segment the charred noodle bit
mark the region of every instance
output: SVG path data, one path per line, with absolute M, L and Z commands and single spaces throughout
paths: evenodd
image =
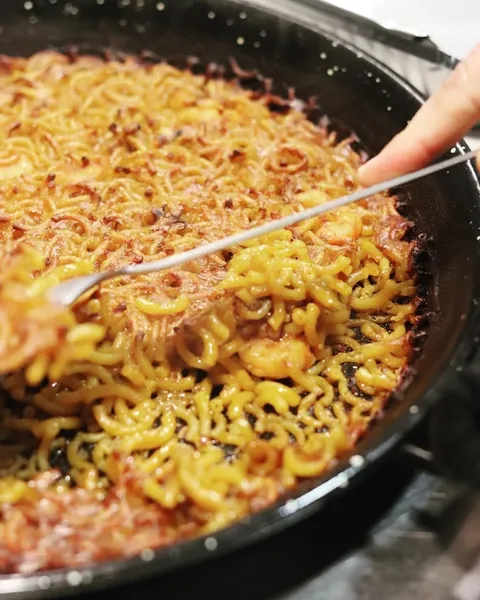
M 410 329 L 415 320 L 417 297 L 411 266 L 412 243 L 401 240 L 409 224 L 396 212 L 394 199 L 377 197 L 169 272 L 110 281 L 71 310 L 54 309 L 45 302 L 45 290 L 55 282 L 79 274 L 155 259 L 339 196 L 357 187 L 355 172 L 361 160 L 346 141 L 341 143 L 298 111 L 269 112 L 269 97 L 257 97 L 234 83 L 191 74 L 164 64 L 145 66 L 130 58 L 123 62 L 41 53 L 27 59 L 2 59 L 0 66 L 0 168 L 1 304 L 0 366 L 4 391 L 0 463 L 0 570 L 25 572 L 108 559 L 212 531 L 268 505 L 303 478 L 316 477 L 356 443 L 401 380 L 411 349 Z

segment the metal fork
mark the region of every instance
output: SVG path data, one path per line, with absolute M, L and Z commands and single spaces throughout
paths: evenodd
M 48 295 L 51 302 L 67 306 L 71 305 L 92 288 L 109 279 L 125 276 L 134 276 L 169 269 L 231 247 L 249 240 L 272 232 L 367 198 L 374 195 L 409 183 L 432 174 L 475 158 L 476 151 L 471 151 L 466 153 L 440 162 L 406 175 L 400 176 L 328 202 L 305 210 L 243 231 L 181 253 L 148 263 L 132 265 L 117 269 L 74 278 L 64 281 L 50 289 Z

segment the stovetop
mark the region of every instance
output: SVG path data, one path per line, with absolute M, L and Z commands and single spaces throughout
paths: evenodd
M 288 530 L 262 542 L 230 555 L 168 576 L 106 592 L 89 595 L 87 600 L 131 600 L 155 598 L 178 600 L 197 598 L 212 600 L 476 600 L 480 597 L 480 582 L 475 580 L 476 570 L 472 570 L 480 548 L 480 497 L 459 485 L 449 483 L 434 475 L 417 471 L 400 454 L 396 454 L 369 477 L 340 498 L 333 501 L 317 514 Z

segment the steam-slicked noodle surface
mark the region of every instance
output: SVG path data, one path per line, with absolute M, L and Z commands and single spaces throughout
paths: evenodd
M 107 282 L 71 310 L 47 309 L 45 291 L 55 282 L 79 274 L 155 259 L 339 196 L 357 187 L 356 170 L 361 161 L 347 140 L 341 143 L 294 108 L 285 114 L 270 112 L 267 97 L 255 96 L 234 83 L 199 76 L 162 64 L 145 66 L 130 58 L 123 63 L 87 57 L 71 60 L 55 53 L 40 53 L 28 59 L 3 59 L 0 80 L 0 232 L 2 265 L 0 359 L 5 395 L 2 423 L 0 499 L 0 566 L 3 571 L 29 571 L 107 559 L 215 530 L 268 505 L 302 479 L 318 476 L 356 443 L 400 381 L 410 353 L 409 331 L 418 304 L 410 258 L 412 244 L 402 239 L 408 224 L 395 210 L 394 198 L 377 197 L 172 271 Z

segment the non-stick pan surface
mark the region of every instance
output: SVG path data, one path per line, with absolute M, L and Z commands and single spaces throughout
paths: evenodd
M 66 2 L 62 0 L 24 0 L 0 3 L 0 54 L 26 55 L 48 47 L 65 48 L 76 44 L 80 51 L 107 48 L 135 54 L 146 49 L 177 65 L 185 65 L 188 56 L 197 56 L 203 66 L 210 62 L 228 65 L 228 56 L 233 56 L 244 69 L 254 68 L 274 80 L 277 91 L 284 93 L 293 85 L 300 99 L 316 95 L 322 112 L 331 118 L 332 127 L 346 134 L 353 130 L 370 153 L 378 152 L 392 136 L 402 129 L 423 101 L 417 92 L 382 65 L 321 32 L 321 13 L 310 3 L 260 0 L 241 3 L 234 0 L 114 0 L 89 0 Z M 351 456 L 347 457 L 333 472 L 300 486 L 277 504 L 217 534 L 157 551 L 145 551 L 140 557 L 67 570 L 24 576 L 0 577 L 0 594 L 24 598 L 64 595 L 163 573 L 238 548 L 303 518 L 334 493 L 348 493 L 348 483 L 393 447 L 451 384 L 456 372 L 468 364 L 475 341 L 478 288 L 478 251 L 480 236 L 480 184 L 472 164 L 420 181 L 401 193 L 405 213 L 415 222 L 416 234 L 430 240 L 424 285 L 430 324 L 406 386 Z M 460 153 L 466 148 L 462 144 L 451 151 Z

